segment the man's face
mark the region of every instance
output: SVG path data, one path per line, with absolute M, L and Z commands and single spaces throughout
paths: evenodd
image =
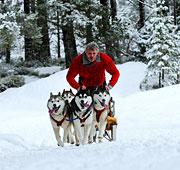
M 90 62 L 94 62 L 96 59 L 96 55 L 97 57 L 98 51 L 96 50 L 87 50 L 86 52 L 87 58 Z

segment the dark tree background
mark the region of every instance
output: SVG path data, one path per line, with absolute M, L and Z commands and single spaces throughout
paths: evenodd
M 46 0 L 24 0 L 22 4 L 17 2 L 16 6 L 24 7 L 24 11 L 15 11 L 15 8 L 11 9 L 11 7 L 3 9 L 3 5 L 7 5 L 8 1 L 4 0 L 0 0 L 0 11 L 2 15 L 7 12 L 13 10 L 16 15 L 17 25 L 20 25 L 20 32 L 24 39 L 25 61 L 38 61 L 45 64 L 51 61 L 51 46 L 52 41 L 51 39 L 52 35 L 56 35 L 57 41 L 56 39 L 57 58 L 62 59 L 63 54 L 65 57 L 65 67 L 68 68 L 72 61 L 82 50 L 86 44 L 92 41 L 96 41 L 100 46 L 101 51 L 106 53 L 115 61 L 123 61 L 118 59 L 119 57 L 126 56 L 127 60 L 130 60 L 132 55 L 136 56 L 136 60 L 140 60 L 143 61 L 143 57 L 146 49 L 142 44 L 135 44 L 136 42 L 126 30 L 133 26 L 129 25 L 134 24 L 133 30 L 141 32 L 139 31 L 144 27 L 145 23 L 148 19 L 151 9 L 151 4 L 156 4 L 156 0 L 139 0 L 135 1 L 129 0 L 100 0 L 96 1 L 90 0 L 83 0 L 79 1 L 73 0 L 53 0 L 50 2 Z M 165 3 L 169 10 L 163 12 L 165 16 L 170 15 L 174 16 L 174 25 L 179 25 L 180 11 L 180 1 L 176 0 L 170 1 L 166 0 Z M 10 64 L 12 44 L 13 39 L 10 39 L 6 45 L 7 46 L 0 45 L 0 56 L 6 55 L 6 62 Z M 125 13 L 121 7 L 122 5 L 131 11 L 129 16 L 122 13 Z M 135 45 L 139 46 L 139 52 L 134 47 Z M 4 35 L 4 30 L 0 30 L 0 33 Z M 61 53 L 62 45 L 63 45 L 64 53 Z M 0 20 L 0 24 L 4 22 Z

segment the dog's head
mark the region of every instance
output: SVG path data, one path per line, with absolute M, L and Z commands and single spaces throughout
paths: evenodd
M 84 111 L 90 107 L 93 101 L 93 99 L 91 95 L 89 90 L 84 90 L 80 89 L 75 96 L 75 102 L 77 106 L 78 106 L 81 111 Z
M 73 99 L 75 95 L 73 93 L 71 89 L 69 91 L 64 89 L 62 95 L 63 100 L 66 102 L 70 103 Z
M 48 101 L 47 106 L 49 110 L 49 113 L 52 114 L 52 113 L 58 115 L 62 113 L 64 108 L 65 104 L 64 100 L 63 100 L 61 95 L 59 91 L 58 95 L 53 95 L 52 91 L 50 94 L 50 97 Z
M 97 87 L 97 88 L 94 93 L 93 97 L 95 104 L 96 105 L 97 105 L 101 108 L 108 108 L 109 106 L 110 97 L 110 93 L 106 90 L 105 86 L 100 86 L 102 87 Z

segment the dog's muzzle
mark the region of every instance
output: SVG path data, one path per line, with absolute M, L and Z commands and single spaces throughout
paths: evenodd
M 86 103 L 82 102 L 80 104 L 82 108 L 87 107 L 85 108 L 89 107 L 89 105 L 86 101 Z
M 105 100 L 101 101 L 103 102 L 99 101 L 101 104 L 101 106 L 105 107 L 103 108 L 108 108 L 108 105 L 105 104 Z
M 51 110 L 49 108 L 49 114 L 53 114 L 51 113 L 57 112 L 60 107 L 61 106 L 57 107 L 56 107 Z

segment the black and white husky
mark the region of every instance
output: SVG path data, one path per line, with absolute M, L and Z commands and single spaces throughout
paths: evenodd
M 69 138 L 71 143 L 73 143 L 73 137 L 72 137 L 70 132 L 71 122 L 70 122 L 66 120 L 71 118 L 71 116 L 69 111 L 69 107 L 67 104 L 63 99 L 59 91 L 58 95 L 54 95 L 51 93 L 50 92 L 50 97 L 47 104 L 48 110 L 49 108 L 49 113 L 51 122 L 54 132 L 57 142 L 58 146 L 62 146 L 63 147 L 65 142 L 67 142 L 67 137 Z M 63 141 L 61 140 L 60 131 L 60 127 L 64 128 Z
M 74 98 L 71 103 L 71 105 L 73 112 L 73 119 L 75 130 L 76 141 L 76 145 L 79 146 L 81 142 L 83 145 L 84 143 L 85 145 L 88 140 L 89 134 L 90 134 L 91 126 L 93 118 L 93 98 L 91 95 L 89 90 L 84 90 L 80 89 L 76 94 Z M 82 133 L 82 128 L 80 127 L 84 127 L 84 133 Z
M 105 87 L 106 86 L 101 86 L 103 87 L 98 87 L 97 90 L 96 89 L 93 96 L 94 102 L 94 114 L 93 119 L 92 126 L 89 139 L 89 143 L 92 143 L 93 141 L 93 136 L 95 135 L 96 129 L 95 127 L 98 127 L 99 131 L 98 138 L 98 142 L 101 143 L 103 138 L 103 136 L 106 126 L 107 122 L 107 118 L 109 111 L 109 107 L 110 95 L 107 91 Z

